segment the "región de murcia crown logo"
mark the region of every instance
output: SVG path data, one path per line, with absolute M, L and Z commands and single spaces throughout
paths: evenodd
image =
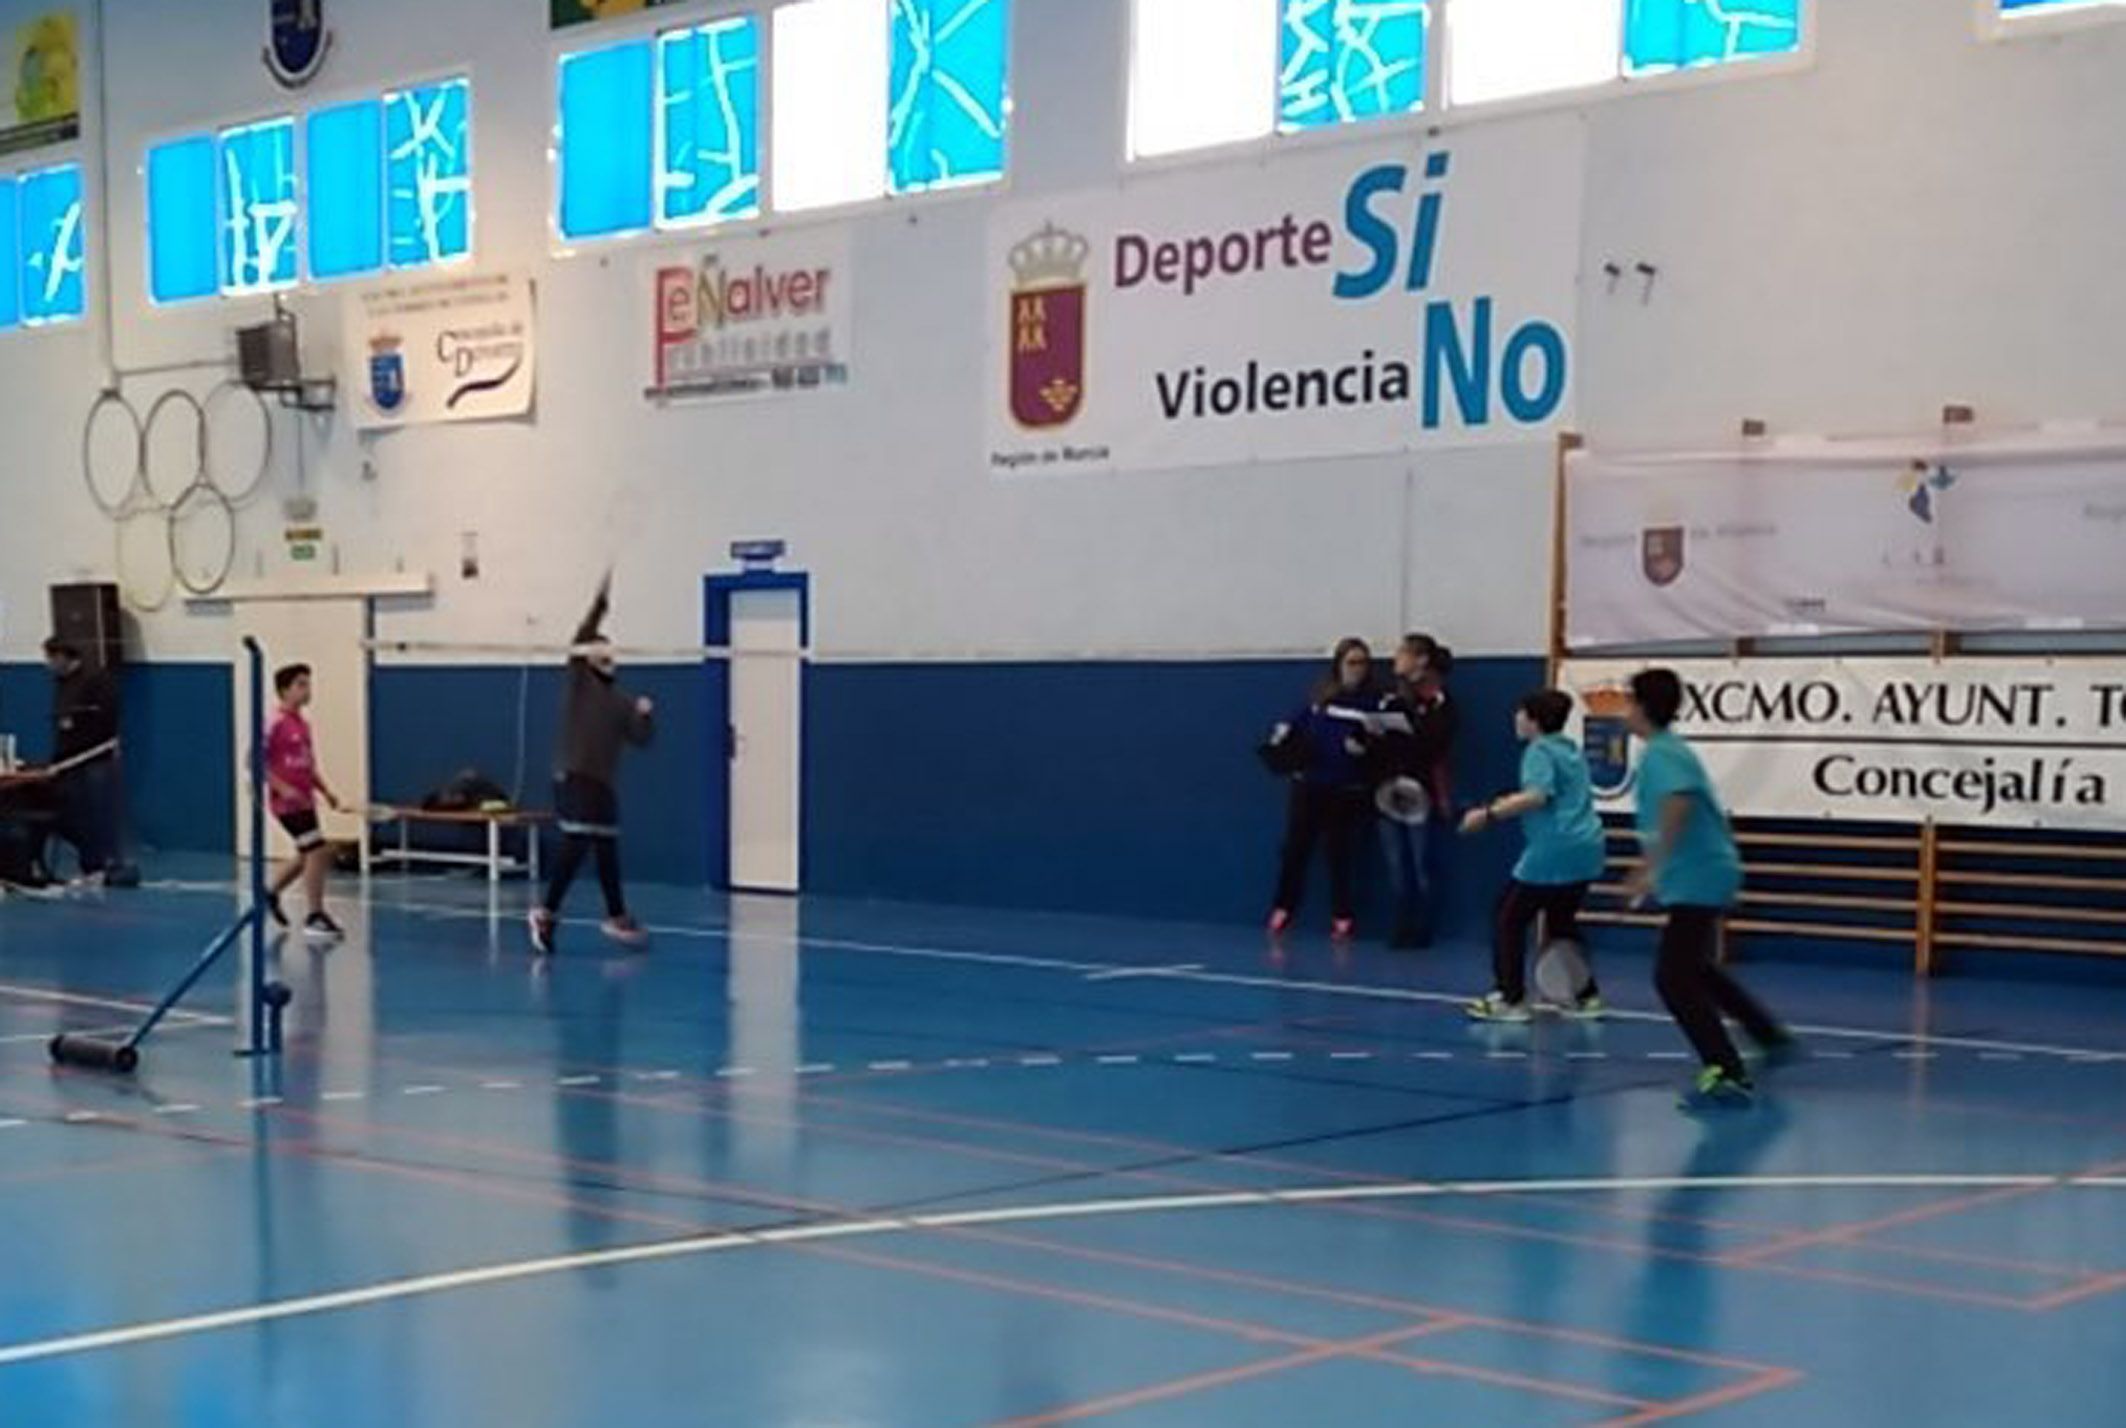
M 1083 237 L 1049 223 L 1012 249 L 1008 257 L 1013 276 L 1010 310 L 1010 398 L 1013 417 L 1023 428 L 1044 429 L 1065 426 L 1079 414 L 1084 402 L 1087 317 L 1086 265 L 1092 245 Z

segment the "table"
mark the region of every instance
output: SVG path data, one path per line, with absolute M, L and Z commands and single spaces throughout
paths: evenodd
M 418 864 L 484 868 L 489 884 L 498 884 L 505 875 L 523 871 L 534 884 L 540 877 L 540 830 L 552 822 L 550 814 L 517 809 L 442 811 L 396 805 L 375 805 L 365 810 L 361 848 L 361 873 L 368 878 L 373 868 L 388 864 L 407 866 Z M 484 853 L 425 850 L 411 847 L 411 830 L 417 824 L 444 827 L 480 827 L 485 829 L 486 844 Z M 522 860 L 508 856 L 504 847 L 505 829 L 523 832 L 526 852 Z M 399 832 L 395 847 L 378 850 L 374 847 L 373 830 L 396 824 Z

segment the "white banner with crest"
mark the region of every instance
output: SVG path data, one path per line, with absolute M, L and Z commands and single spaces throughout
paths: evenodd
M 1578 452 L 1567 462 L 1567 643 L 1577 649 L 1683 640 L 1908 630 L 2072 630 L 2126 627 L 2126 432 L 2107 446 L 2095 439 L 2030 437 L 1995 443 L 1837 443 L 1802 452 L 1640 457 Z

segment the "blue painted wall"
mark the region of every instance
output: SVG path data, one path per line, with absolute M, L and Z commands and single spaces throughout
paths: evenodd
M 234 756 L 231 737 L 232 676 L 228 665 L 157 663 L 129 665 L 122 676 L 122 726 L 126 746 L 128 798 L 135 841 L 145 850 L 226 851 L 233 847 Z M 41 664 L 0 664 L 0 729 L 17 734 L 24 757 L 42 758 L 50 747 L 50 677 Z
M 551 808 L 552 765 L 564 679 L 563 669 L 400 665 L 373 668 L 370 689 L 372 795 L 381 802 L 416 802 L 464 770 L 476 770 L 519 796 L 527 807 Z M 726 839 L 723 817 L 709 802 L 712 750 L 721 759 L 720 740 L 712 744 L 712 710 L 722 710 L 721 668 L 692 665 L 647 665 L 622 669 L 622 684 L 657 702 L 658 736 L 649 750 L 630 753 L 622 762 L 620 794 L 626 835 L 623 845 L 627 875 L 651 881 L 705 886 L 719 876 Z
M 1257 765 L 1253 751 L 1269 724 L 1298 702 L 1317 670 L 1311 662 L 815 665 L 806 676 L 805 875 L 808 890 L 838 896 L 1253 923 L 1265 910 L 1282 823 L 1284 788 Z M 372 785 L 378 799 L 415 800 L 469 767 L 545 807 L 563 676 L 559 669 L 403 665 L 371 673 Z M 630 876 L 698 886 L 721 881 L 727 839 L 720 729 L 727 687 L 721 666 L 663 665 L 625 669 L 622 681 L 659 703 L 659 740 L 623 763 L 622 792 Z M 224 851 L 231 846 L 230 674 L 225 666 L 161 664 L 131 667 L 124 680 L 132 810 L 142 844 L 152 849 Z M 1467 660 L 1454 680 L 1464 717 L 1460 787 L 1475 797 L 1510 786 L 1515 766 L 1507 720 L 1513 700 L 1542 677 L 1539 659 Z M 1458 846 L 1449 928 L 1478 929 L 1515 846 L 1510 834 Z M 23 735 L 26 754 L 40 754 L 48 740 L 49 685 L 40 665 L 0 665 L 0 724 Z M 1379 931 L 1386 914 L 1378 852 L 1368 848 L 1369 931 Z M 1309 915 L 1324 918 L 1318 870 Z
M 1312 662 L 1252 661 L 1194 664 L 1098 663 L 821 665 L 808 675 L 805 816 L 808 890 L 834 895 L 1241 922 L 1254 922 L 1267 911 L 1284 812 L 1285 787 L 1261 768 L 1253 751 L 1272 723 L 1300 702 L 1320 667 Z M 1511 786 L 1518 763 L 1509 725 L 1512 702 L 1542 679 L 1540 659 L 1467 660 L 1455 674 L 1465 731 L 1457 772 L 1463 792 L 1478 796 Z M 1458 845 L 1448 931 L 1480 927 L 1515 848 L 1509 834 Z M 1383 931 L 1385 900 L 1377 851 L 1369 849 L 1368 932 Z M 1317 869 L 1307 916 L 1325 923 L 1325 878 Z

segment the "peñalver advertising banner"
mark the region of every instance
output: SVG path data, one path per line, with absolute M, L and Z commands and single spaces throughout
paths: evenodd
M 2126 439 L 2108 451 L 2080 437 L 2031 436 L 1989 443 L 1835 443 L 1811 452 L 1652 457 L 1575 453 L 1567 467 L 1567 642 L 1575 650 L 1683 640 L 1921 630 L 2068 630 L 2126 628 Z
M 1540 438 L 1571 421 L 1572 344 L 1586 134 L 1577 116 L 1548 116 L 1442 137 L 1302 150 L 1249 165 L 1224 164 L 1136 177 L 1119 186 L 1000 206 L 991 223 L 987 259 L 992 354 L 988 411 L 988 466 L 998 475 L 1058 475 L 1354 456 Z
M 793 230 L 765 237 L 734 236 L 702 247 L 661 254 L 652 265 L 653 341 L 647 396 L 654 400 L 681 398 L 723 400 L 810 393 L 847 387 L 851 379 L 854 297 L 850 233 L 845 226 Z
M 2096 659 L 1775 659 L 1665 661 L 1683 677 L 1687 698 L 1676 728 L 1693 742 L 1732 812 L 1753 816 L 2028 828 L 2119 829 L 2126 826 L 2126 662 Z M 1626 728 L 1629 678 L 1643 662 L 1576 659 L 1563 663 L 1558 683 L 1575 696 L 1577 726 L 1599 800 L 1612 811 L 1632 807 L 1638 746 Z

